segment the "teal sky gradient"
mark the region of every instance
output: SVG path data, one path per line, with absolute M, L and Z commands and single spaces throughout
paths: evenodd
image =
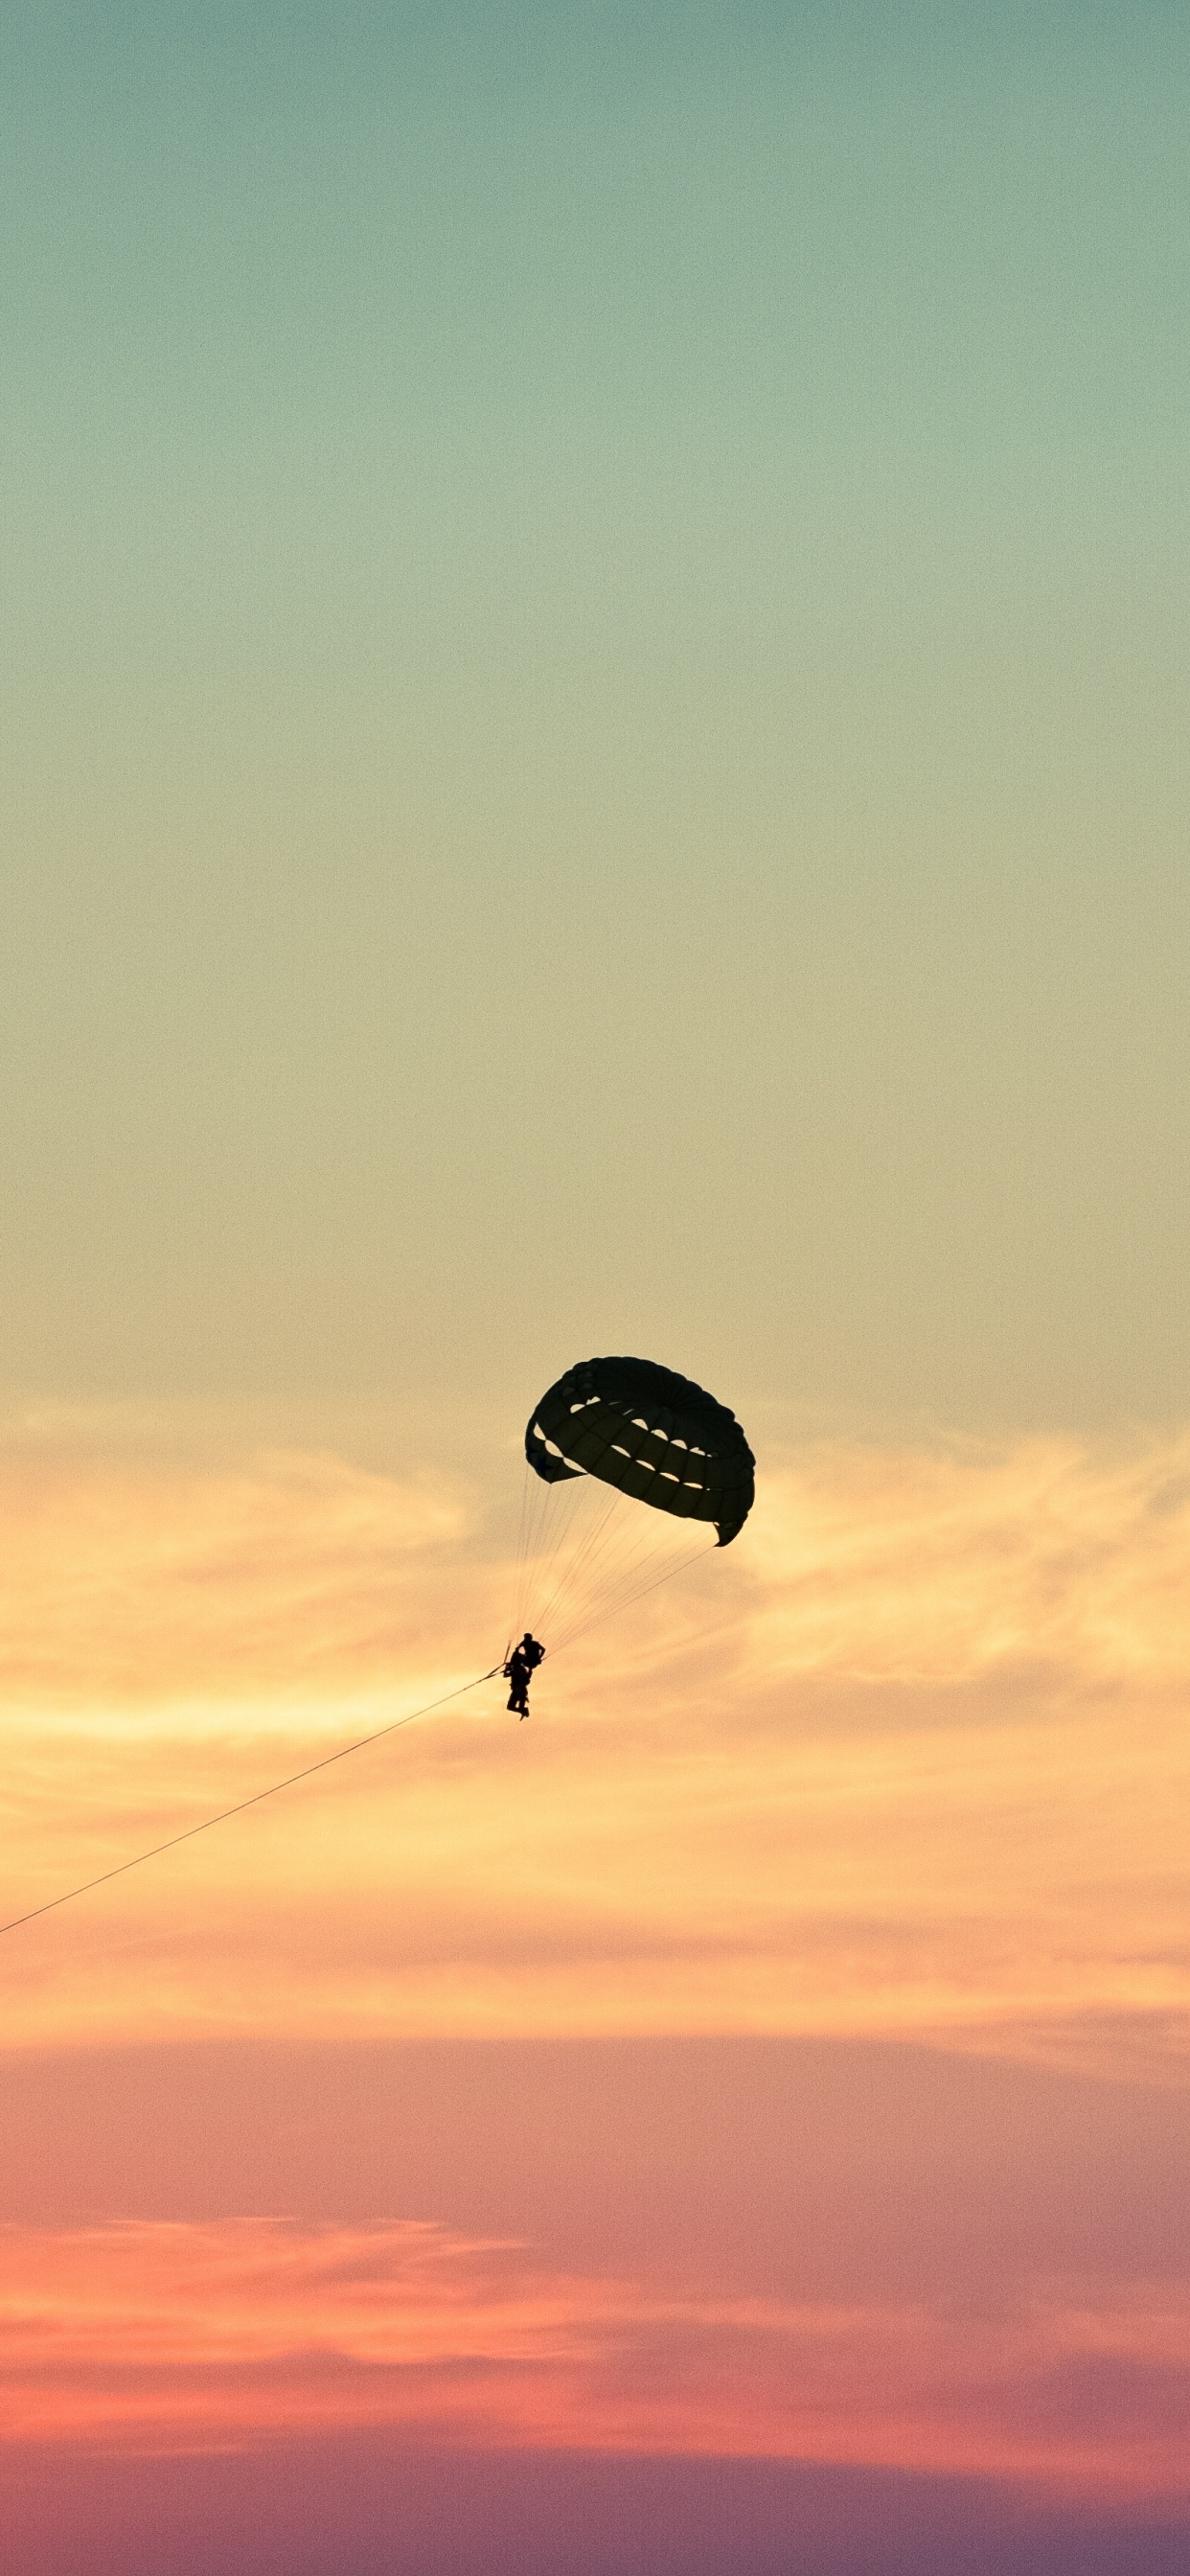
M 4 578 L 4 1376 L 13 1388 L 141 1395 L 469 1388 L 502 1405 L 590 1348 L 644 1348 L 723 1389 L 864 1420 L 1109 1424 L 1187 1412 L 1186 412 L 1190 46 L 1175 8 L 358 8 L 21 8 L 4 14 L 2 478 Z

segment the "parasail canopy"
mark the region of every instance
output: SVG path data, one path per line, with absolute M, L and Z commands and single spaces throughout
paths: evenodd
M 585 1474 L 672 1516 L 713 1523 L 721 1547 L 737 1536 L 754 1501 L 754 1457 L 736 1416 L 696 1383 L 656 1363 L 632 1357 L 604 1357 L 576 1364 L 548 1389 L 531 1416 L 526 1433 L 526 1458 L 547 1485 Z

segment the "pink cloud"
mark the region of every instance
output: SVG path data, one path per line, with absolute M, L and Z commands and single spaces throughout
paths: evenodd
M 0 2238 L 0 2369 L 6 2440 L 134 2451 L 236 2448 L 288 2432 L 307 2435 L 383 2426 L 411 2438 L 502 2447 L 806 2459 L 998 2474 L 1105 2496 L 1174 2497 L 1187 2492 L 1184 2428 L 1190 2401 L 1190 2293 L 1186 2284 L 1115 2289 L 1061 2280 L 976 2314 L 946 2304 L 809 2301 L 683 2294 L 671 2283 L 542 2269 L 524 2247 L 470 2239 L 437 2226 L 335 2227 L 252 2220 L 212 2225 L 133 2224 L 65 2231 L 7 2229 Z

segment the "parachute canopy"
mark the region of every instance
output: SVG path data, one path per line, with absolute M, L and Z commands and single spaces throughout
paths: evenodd
M 526 1460 L 547 1485 L 587 1474 L 670 1515 L 714 1524 L 721 1547 L 738 1536 L 754 1500 L 754 1457 L 735 1415 L 692 1381 L 660 1365 L 632 1357 L 595 1358 L 570 1368 L 541 1398 L 526 1429 Z

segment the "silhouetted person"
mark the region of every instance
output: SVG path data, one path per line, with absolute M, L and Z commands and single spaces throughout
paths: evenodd
M 522 1640 L 513 1650 L 503 1669 L 504 1676 L 510 1680 L 511 1689 L 508 1707 L 522 1719 L 528 1716 L 528 1692 L 531 1676 L 544 1657 L 545 1649 L 527 1630 Z

